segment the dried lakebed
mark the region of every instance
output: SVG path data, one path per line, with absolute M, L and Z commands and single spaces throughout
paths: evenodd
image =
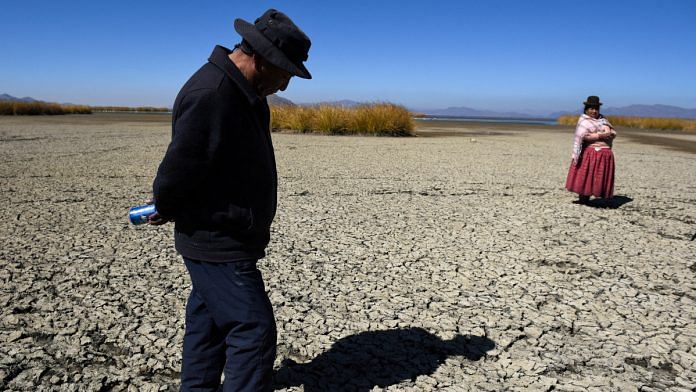
M 572 135 L 572 128 L 514 127 L 479 131 L 471 124 L 475 137 L 374 138 L 274 134 L 279 173 L 279 208 L 267 257 L 260 264 L 276 314 L 279 341 L 275 387 L 287 391 L 423 391 L 434 390 L 687 391 L 696 387 L 696 313 L 695 302 L 696 243 L 696 154 L 642 144 L 620 136 L 616 139 L 617 177 L 615 208 L 591 208 L 570 203 L 575 198 L 563 189 Z M 29 118 L 0 118 L 0 182 L 2 190 L 0 268 L 0 390 L 177 390 L 185 301 L 190 287 L 187 272 L 172 246 L 172 227 L 131 227 L 126 220 L 127 208 L 148 198 L 151 181 L 171 134 L 165 115 L 95 115 Z

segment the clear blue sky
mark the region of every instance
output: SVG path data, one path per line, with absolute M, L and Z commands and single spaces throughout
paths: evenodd
M 424 109 L 465 106 L 481 109 L 547 112 L 577 108 L 586 95 L 599 95 L 608 106 L 661 103 L 696 108 L 696 0 L 517 1 L 247 1 L 110 1 L 6 1 L 0 8 L 0 92 L 51 101 L 98 105 L 171 106 L 180 86 L 205 61 L 216 43 L 231 47 L 240 40 L 232 25 L 237 16 L 251 22 L 270 6 L 285 12 L 311 37 L 313 44 L 307 66 L 315 78 L 311 80 L 293 79 L 288 90 L 280 95 L 297 102 L 348 99 L 363 101 L 389 101 Z

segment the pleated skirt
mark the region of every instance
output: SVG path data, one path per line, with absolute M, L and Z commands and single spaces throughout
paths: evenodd
M 597 149 L 593 147 L 586 147 L 582 152 L 578 165 L 571 163 L 566 182 L 566 189 L 577 194 L 585 196 L 593 196 L 601 198 L 611 198 L 613 195 L 614 185 L 615 165 L 613 153 L 611 148 L 605 148 Z

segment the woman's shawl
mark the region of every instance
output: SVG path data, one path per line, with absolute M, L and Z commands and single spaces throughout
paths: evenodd
M 574 137 L 572 159 L 574 164 L 577 165 L 584 146 L 583 139 L 587 134 L 597 133 L 601 131 L 603 125 L 613 128 L 610 122 L 600 114 L 599 118 L 595 119 L 583 113 L 578 120 Z

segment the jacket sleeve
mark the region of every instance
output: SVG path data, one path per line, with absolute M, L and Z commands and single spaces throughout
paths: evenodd
M 176 219 L 186 207 L 187 203 L 191 203 L 195 199 L 196 193 L 208 175 L 223 121 L 224 111 L 216 91 L 205 89 L 191 92 L 184 96 L 175 114 L 173 125 L 172 139 L 157 172 L 153 185 L 153 194 L 157 211 L 164 217 Z

